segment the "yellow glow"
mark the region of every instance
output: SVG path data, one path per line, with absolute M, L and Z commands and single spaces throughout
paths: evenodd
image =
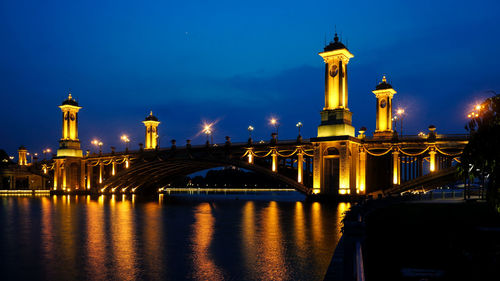
M 343 136 L 346 135 L 352 136 L 355 136 L 355 130 L 353 126 L 346 124 L 330 124 L 328 125 L 320 125 L 318 128 L 318 137 Z
M 273 172 L 277 172 L 277 160 L 278 156 L 277 153 L 274 152 L 272 155 L 272 170 Z
M 405 113 L 405 110 L 400 108 L 400 109 L 397 110 L 397 114 L 401 116 L 402 115 Z
M 248 162 L 249 164 L 253 164 L 253 156 L 250 152 L 248 155 Z
M 121 136 L 121 140 L 125 142 L 126 143 L 130 142 L 130 140 L 128 136 L 124 134 L 124 135 Z
M 127 158 L 125 161 L 125 168 L 129 168 L 129 161 Z
M 103 163 L 100 163 L 99 168 L 99 184 L 101 184 L 103 180 Z
M 277 124 L 277 120 L 275 118 L 271 118 L 270 120 L 270 124 L 272 125 L 276 125 Z
M 434 172 L 436 167 L 435 166 L 435 157 L 436 153 L 435 151 L 431 151 L 429 152 L 430 158 L 430 171 L 433 172 Z
M 285 263 L 285 249 L 283 243 L 284 239 L 282 230 L 282 226 L 280 222 L 280 211 L 277 202 L 273 201 L 269 203 L 268 207 L 261 209 L 259 221 L 261 224 L 262 234 L 258 236 L 260 241 L 257 246 L 261 262 L 259 262 L 260 267 L 259 270 L 259 277 L 253 279 L 260 280 L 284 280 L 293 279 L 288 276 L 287 267 Z
M 158 132 L 158 126 L 160 123 L 159 121 L 147 120 L 148 121 L 143 121 L 146 131 L 146 136 L 144 149 L 154 149 L 157 147 L 158 137 L 159 137 Z
M 326 65 L 325 82 L 325 105 L 324 110 L 344 109 L 348 111 L 348 104 L 347 75 L 340 75 L 343 73 L 347 74 L 347 65 L 351 57 L 355 57 L 346 48 L 334 50 L 320 53 L 318 54 L 323 58 Z M 334 75 L 331 71 L 334 67 L 336 70 Z
M 399 157 L 399 153 L 397 152 L 393 152 L 393 184 L 395 184 L 396 185 L 400 183 L 400 178 L 399 163 L 400 165 Z
M 357 184 L 357 193 L 360 194 L 364 194 L 365 192 L 366 178 L 366 152 L 362 149 L 359 153 L 359 164 L 357 178 L 356 180 Z
M 29 154 L 26 149 L 19 149 L 18 152 L 18 165 L 23 166 L 24 166 L 28 165 L 27 160 L 27 155 L 29 155 Z
M 297 163 L 297 172 L 298 170 L 297 179 L 298 183 L 303 183 L 303 153 L 301 152 L 299 152 L 297 158 L 298 156 Z
M 343 195 L 348 194 L 348 190 L 343 188 L 340 188 L 339 190 L 339 194 Z
M 194 262 L 193 270 L 194 279 L 203 280 L 223 280 L 223 274 L 217 266 L 209 253 L 209 251 L 215 230 L 214 228 L 215 222 L 215 218 L 212 213 L 211 207 L 209 203 L 201 203 L 197 208 L 195 215 L 195 222 L 192 228 L 191 241 L 192 249 L 194 256 L 193 262 Z

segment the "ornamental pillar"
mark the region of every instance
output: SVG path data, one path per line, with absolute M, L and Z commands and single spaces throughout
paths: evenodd
M 392 153 L 393 157 L 393 184 L 395 185 L 399 185 L 400 183 L 400 164 L 399 153 L 397 150 L 397 148 L 395 148 Z
M 297 179 L 298 183 L 303 183 L 303 152 L 301 146 L 297 154 L 298 157 L 297 162 L 298 160 L 297 165 L 298 172 Z

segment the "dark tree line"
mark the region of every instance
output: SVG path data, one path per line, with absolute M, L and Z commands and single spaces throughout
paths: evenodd
M 461 159 L 461 163 L 459 170 L 463 177 L 474 178 L 480 179 L 487 187 L 487 201 L 500 212 L 500 189 L 499 185 L 500 169 L 500 95 L 496 94 L 486 100 L 476 108 L 476 114 L 471 114 L 469 123 L 466 125 L 466 129 L 470 134 L 469 142 L 465 148 Z

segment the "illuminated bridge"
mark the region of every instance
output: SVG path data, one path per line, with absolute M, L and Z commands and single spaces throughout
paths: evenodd
M 142 121 L 145 127 L 145 139 L 139 150 L 93 154 L 82 152 L 78 135 L 78 113 L 81 108 L 70 94 L 60 107 L 62 111 L 62 136 L 56 158 L 42 166 L 43 173 L 53 179 L 52 190 L 59 192 L 85 191 L 119 193 L 138 192 L 163 188 L 175 179 L 199 171 L 217 167 L 234 166 L 250 170 L 276 180 L 307 194 L 334 195 L 398 194 L 431 186 L 446 184 L 455 180 L 453 165 L 460 161 L 460 155 L 467 142 L 467 135 L 439 135 L 435 126 L 429 126 L 429 130 L 413 136 L 403 136 L 393 128 L 395 119 L 404 117 L 404 110 L 393 110 L 393 98 L 396 92 L 385 76 L 372 92 L 375 96 L 376 114 L 373 135 L 368 136 L 365 127 L 355 130 L 352 121 L 352 112 L 348 109 L 347 65 L 354 56 L 336 37 L 320 54 L 325 63 L 325 105 L 320 114 L 321 118 L 316 137 L 286 141 L 277 140 L 277 136 L 273 134 L 269 142 L 232 143 L 228 136 L 224 144 L 193 146 L 189 141 L 178 148 L 174 140 L 170 147 L 160 149 L 157 143 L 160 120 L 151 113 Z

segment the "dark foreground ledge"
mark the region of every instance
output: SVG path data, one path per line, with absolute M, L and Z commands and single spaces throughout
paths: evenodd
M 363 250 L 365 275 L 366 280 L 500 280 L 500 217 L 486 203 L 461 201 L 452 203 L 414 203 L 408 202 L 386 206 L 375 210 L 365 217 L 366 227 L 366 237 Z

